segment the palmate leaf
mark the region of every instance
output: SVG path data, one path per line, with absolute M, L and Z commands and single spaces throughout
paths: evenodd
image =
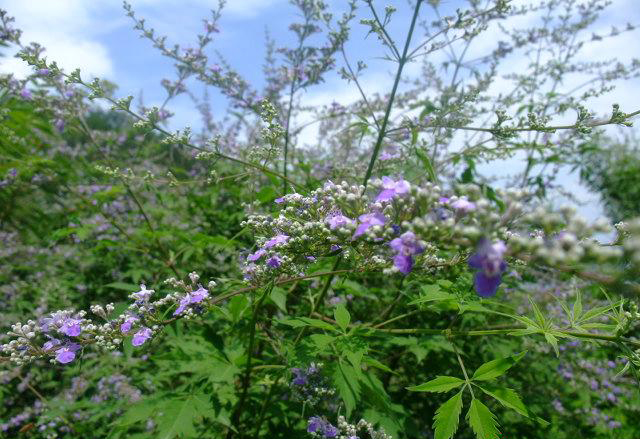
M 460 391 L 438 408 L 434 417 L 434 422 L 433 427 L 435 431 L 435 439 L 451 439 L 457 430 L 462 407 L 462 391 Z
M 456 377 L 446 376 L 439 376 L 432 380 L 417 386 L 407 387 L 407 390 L 413 391 L 426 392 L 445 392 L 458 387 L 465 383 L 465 381 L 461 379 Z
M 525 355 L 527 351 L 524 351 L 515 355 L 500 359 L 493 360 L 483 364 L 475 371 L 472 377 L 472 380 L 481 381 L 491 380 L 501 375 L 514 365 Z
M 473 431 L 478 439 L 494 439 L 498 438 L 500 433 L 498 429 L 498 424 L 494 415 L 483 403 L 476 399 L 473 399 L 466 418 Z

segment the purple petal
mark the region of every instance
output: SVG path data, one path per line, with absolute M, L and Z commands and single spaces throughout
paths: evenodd
M 67 348 L 62 348 L 56 351 L 56 359 L 59 363 L 66 364 L 72 362 L 75 358 L 76 355 L 75 352 Z
M 396 268 L 402 273 L 406 275 L 410 273 L 412 269 L 413 265 L 413 260 L 411 256 L 400 253 L 395 256 L 393 260 Z
M 396 196 L 396 191 L 393 189 L 383 189 L 378 195 L 376 198 L 376 201 L 388 201 L 392 199 Z
M 501 275 L 491 276 L 487 276 L 484 272 L 480 271 L 475 274 L 474 281 L 474 285 L 477 293 L 482 297 L 487 297 L 495 295 L 501 281 Z

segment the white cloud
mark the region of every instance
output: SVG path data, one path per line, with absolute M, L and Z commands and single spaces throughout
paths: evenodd
M 113 77 L 113 63 L 107 48 L 97 37 L 113 23 L 99 19 L 97 4 L 80 0 L 58 0 L 54 2 L 7 0 L 0 0 L 0 6 L 16 19 L 15 26 L 23 31 L 22 43 L 37 42 L 46 48 L 45 56 L 51 61 L 56 60 L 61 67 L 69 71 L 79 67 L 86 76 Z M 2 64 L 1 71 L 24 75 L 30 70 L 21 61 L 14 59 Z

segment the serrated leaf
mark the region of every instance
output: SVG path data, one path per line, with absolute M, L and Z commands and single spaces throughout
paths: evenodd
M 346 331 L 351 319 L 350 315 L 346 308 L 340 303 L 334 310 L 334 316 L 337 323 L 343 331 Z
M 439 376 L 432 380 L 417 386 L 407 387 L 407 390 L 413 391 L 424 392 L 445 392 L 458 387 L 465 383 L 465 381 L 461 379 L 456 377 L 446 376 Z
M 360 386 L 357 375 L 352 367 L 347 364 L 338 363 L 338 366 L 333 375 L 333 381 L 339 394 L 345 405 L 347 415 L 348 417 L 356 406 L 356 401 Z
M 579 290 L 578 291 L 576 297 L 576 299 L 573 306 L 573 320 L 575 321 L 579 320 L 579 319 L 582 314 L 582 305 L 581 294 Z
M 315 327 L 321 329 L 336 331 L 336 328 L 335 328 L 330 324 L 324 321 L 318 319 L 314 319 L 305 317 L 301 317 L 297 319 L 305 323 L 309 326 Z
M 559 352 L 557 339 L 554 335 L 547 332 L 546 333 L 545 331 L 544 336 L 547 341 L 553 348 L 557 357 L 559 357 Z
M 474 373 L 471 380 L 482 381 L 491 380 L 501 375 L 514 365 L 525 355 L 527 351 L 524 351 L 515 355 L 487 362 L 480 366 Z
M 377 368 L 388 373 L 397 374 L 397 372 L 395 372 L 387 366 L 382 363 L 374 358 L 367 357 L 363 359 L 364 363 L 376 368 Z
M 435 431 L 435 439 L 451 439 L 457 430 L 459 423 L 459 419 L 463 405 L 462 402 L 462 391 L 460 391 L 438 408 L 434 417 L 433 427 Z
M 408 304 L 413 305 L 432 301 L 436 301 L 455 300 L 457 296 L 440 290 L 440 285 L 425 285 L 421 287 L 422 291 L 422 295 Z
M 336 338 L 329 335 L 323 334 L 313 334 L 309 336 L 309 337 L 312 342 L 318 349 L 318 350 L 322 350 L 332 342 Z
M 466 418 L 473 431 L 478 439 L 494 439 L 498 438 L 500 433 L 498 429 L 498 424 L 494 414 L 481 402 L 477 399 L 473 399 Z
M 537 321 L 540 327 L 545 327 L 546 323 L 546 320 L 543 314 L 540 310 L 536 303 L 534 303 L 530 296 L 528 299 L 531 305 L 535 315 Z
M 603 314 L 612 309 L 616 307 L 618 303 L 615 304 L 607 305 L 599 307 L 593 308 L 585 312 L 584 313 L 579 320 L 579 323 L 588 321 Z
M 535 420 L 545 426 L 550 425 L 547 421 L 532 414 L 522 401 L 520 397 L 515 390 L 508 388 L 503 388 L 499 387 L 493 388 L 487 388 L 479 386 L 482 391 L 495 399 L 504 406 L 512 409 L 524 416 Z

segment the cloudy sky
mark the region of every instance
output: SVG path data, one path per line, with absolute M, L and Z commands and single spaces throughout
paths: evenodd
M 176 77 L 172 63 L 165 59 L 132 29 L 131 19 L 125 16 L 120 0 L 0 0 L 0 6 L 16 18 L 16 26 L 24 31 L 23 42 L 37 41 L 46 47 L 49 59 L 55 60 L 66 69 L 81 68 L 84 77 L 96 75 L 119 84 L 119 95 L 143 96 L 147 105 L 160 103 L 166 95 L 160 85 L 160 79 Z M 280 44 L 293 41 L 287 27 L 296 17 L 296 11 L 287 0 L 228 0 L 218 34 L 213 45 L 245 78 L 260 85 L 262 79 L 262 66 L 265 52 L 264 37 L 267 30 Z M 167 37 L 171 43 L 178 43 L 185 47 L 195 44 L 195 35 L 203 29 L 202 19 L 208 16 L 214 0 L 130 0 L 138 15 L 145 18 L 148 25 Z M 367 61 L 369 68 L 363 82 L 366 93 L 383 92 L 390 90 L 394 66 L 379 59 L 384 54 L 374 37 L 365 38 L 364 27 L 355 20 L 353 27 L 354 36 L 347 49 L 353 60 L 361 59 Z M 590 45 L 583 55 L 587 60 L 640 57 L 640 46 L 637 42 L 640 32 L 637 31 Z M 607 33 L 613 25 L 623 29 L 627 22 L 640 26 L 640 0 L 613 0 L 613 4 L 594 26 L 597 33 Z M 619 83 L 611 95 L 592 101 L 590 107 L 603 116 L 609 113 L 613 102 L 621 103 L 623 111 L 635 111 L 640 104 L 640 80 Z M 335 75 L 320 86 L 306 91 L 305 102 L 309 104 L 326 104 L 334 100 L 344 103 L 357 99 L 357 91 Z M 173 101 L 169 108 L 177 114 L 172 124 L 176 129 L 186 125 L 198 127 L 199 115 L 186 97 Z M 409 22 L 409 11 L 404 0 L 393 1 L 375 2 L 380 9 L 392 2 L 399 10 L 391 31 L 402 41 Z M 485 54 L 500 35 L 499 29 L 493 28 L 470 49 L 469 58 Z M 580 209 L 590 217 L 599 216 L 600 210 L 592 197 L 578 184 L 576 178 L 567 177 L 568 184 L 574 185 L 577 194 L 589 203 L 587 209 Z M 20 60 L 4 56 L 0 61 L 0 71 L 23 75 L 29 70 Z M 213 94 L 213 112 L 219 116 L 224 113 L 225 105 L 224 99 Z M 444 10 L 450 12 L 463 5 L 463 0 L 442 0 Z M 528 62 L 524 57 L 509 60 L 510 67 L 516 70 Z M 345 0 L 331 0 L 333 11 L 345 9 Z M 419 71 L 419 65 L 409 66 L 409 73 Z M 424 14 L 432 14 L 431 8 L 423 8 Z M 517 4 L 528 0 L 515 0 Z

